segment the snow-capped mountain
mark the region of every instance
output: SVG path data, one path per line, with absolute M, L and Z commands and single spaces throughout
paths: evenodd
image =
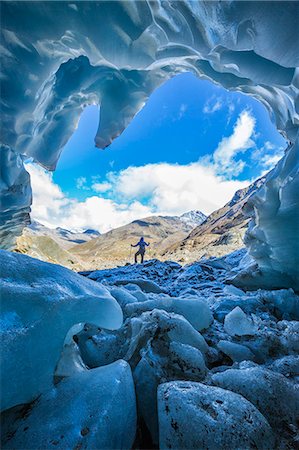
M 207 216 L 200 211 L 198 210 L 192 210 L 190 211 L 185 213 L 178 217 L 189 226 L 193 228 L 194 228 L 202 224 L 207 218 Z
M 90 229 L 80 232 L 75 232 L 64 228 L 58 227 L 54 229 L 49 228 L 37 221 L 33 220 L 27 228 L 26 233 L 37 235 L 48 236 L 50 237 L 59 243 L 65 248 L 69 248 L 77 244 L 85 243 L 91 239 L 98 237 L 101 234 L 96 230 Z

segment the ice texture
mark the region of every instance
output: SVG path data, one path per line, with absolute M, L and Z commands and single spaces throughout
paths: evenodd
M 83 362 L 90 367 L 100 366 L 116 360 L 120 358 L 128 361 L 132 369 L 135 384 L 139 414 L 143 419 L 155 443 L 158 444 L 157 394 L 157 388 L 160 383 L 174 379 L 204 380 L 207 372 L 206 361 L 206 354 L 209 350 L 207 343 L 200 333 L 196 331 L 188 321 L 182 316 L 161 310 L 155 309 L 141 313 L 138 317 L 131 317 L 127 318 L 121 329 L 111 332 L 87 326 L 76 335 L 75 339 L 78 345 Z
M 253 217 L 246 239 L 246 244 L 253 259 L 253 265 L 238 275 L 235 281 L 239 286 L 258 287 L 292 287 L 299 290 L 298 211 L 298 94 L 298 47 L 297 32 L 298 2 L 215 2 L 207 1 L 153 2 L 125 1 L 116 2 L 2 2 L 2 28 L 1 32 L 2 58 L 1 90 L 2 122 L 1 152 L 32 157 L 40 164 L 54 170 L 63 147 L 75 129 L 82 111 L 87 104 L 98 104 L 101 108 L 99 127 L 95 138 L 96 146 L 103 148 L 122 132 L 157 87 L 177 73 L 191 71 L 198 77 L 208 79 L 229 89 L 241 91 L 255 97 L 265 105 L 278 128 L 291 141 L 284 157 L 268 176 L 264 188 L 251 197 L 246 212 Z M 1 215 L 2 245 L 8 247 L 28 219 L 30 186 L 25 174 L 21 184 L 17 174 L 24 171 L 17 155 L 13 159 L 2 157 L 4 173 L 10 173 L 10 182 L 1 184 L 1 191 L 7 200 L 5 210 Z M 273 30 L 275 30 L 275 45 L 273 45 Z
M 126 314 L 130 315 L 139 314 L 143 312 L 155 309 L 160 309 L 178 314 L 184 316 L 196 330 L 200 331 L 209 327 L 213 321 L 213 316 L 207 303 L 202 299 L 198 297 L 193 297 L 177 298 L 169 297 L 159 298 L 158 295 L 155 299 L 134 303 L 128 304 L 125 309 Z
M 159 438 L 159 449 L 228 449 L 232 450 L 257 448 L 266 450 L 274 448 L 273 434 L 270 425 L 260 412 L 248 401 L 238 394 L 222 389 L 193 382 L 175 381 L 159 385 L 158 392 Z
M 218 386 L 236 392 L 244 397 L 259 409 L 259 410 L 266 418 L 272 427 L 279 432 L 289 426 L 297 424 L 299 417 L 299 397 L 298 386 L 294 386 L 287 378 L 280 374 L 258 367 L 240 370 L 232 369 L 213 375 L 211 380 Z
M 33 450 L 55 448 L 60 450 L 85 448 L 94 449 L 131 449 L 134 440 L 136 428 L 136 403 L 133 379 L 129 365 L 123 361 L 118 361 L 110 365 L 90 370 L 67 378 L 41 395 L 23 414 L 5 413 L 5 426 L 2 430 L 3 444 L 2 448 L 29 449 Z
M 253 335 L 255 334 L 256 328 L 251 318 L 247 317 L 247 316 L 239 306 L 237 306 L 225 317 L 224 322 L 224 328 L 227 333 L 232 336 Z
M 252 360 L 254 359 L 254 355 L 250 349 L 243 345 L 242 345 L 228 341 L 222 340 L 220 340 L 217 346 L 221 351 L 231 358 L 233 362 L 239 362 L 245 360 Z
M 63 267 L 47 263 L 19 254 L 2 251 L 0 252 L 1 268 L 1 321 L 3 325 L 1 335 L 1 368 L 1 406 L 3 410 L 19 404 L 30 402 L 52 385 L 55 368 L 60 356 L 67 333 L 74 324 L 88 322 L 109 329 L 115 329 L 121 326 L 123 317 L 121 309 L 115 300 L 104 287 L 80 276 Z
M 5 389 L 13 391 L 17 403 L 25 401 L 22 397 L 29 375 L 34 381 L 41 371 L 45 371 L 37 391 L 32 393 L 32 402 L 17 406 L 3 412 L 2 445 L 7 448 L 11 445 L 8 440 L 13 438 L 13 448 L 33 448 L 27 444 L 37 434 L 37 448 L 48 448 L 49 444 L 63 448 L 65 439 L 70 439 L 71 445 L 64 448 L 74 448 L 82 442 L 82 447 L 102 448 L 103 442 L 95 443 L 99 415 L 85 416 L 85 410 L 107 411 L 113 423 L 114 409 L 109 407 L 114 403 L 121 409 L 125 419 L 130 400 L 120 404 L 117 395 L 126 395 L 127 389 L 122 377 L 119 390 L 113 391 L 114 379 L 118 379 L 115 363 L 129 376 L 129 363 L 133 376 L 138 410 L 138 438 L 134 445 L 137 448 L 159 446 L 159 427 L 165 433 L 160 441 L 160 447 L 168 446 L 170 438 L 176 447 L 201 448 L 202 438 L 207 445 L 217 439 L 219 448 L 235 448 L 240 441 L 239 447 L 276 448 L 296 448 L 296 427 L 298 396 L 298 381 L 299 323 L 294 319 L 298 298 L 291 289 L 270 291 L 242 291 L 226 286 L 224 282 L 228 270 L 236 265 L 236 256 L 209 260 L 184 267 L 168 262 L 150 261 L 145 265 L 119 267 L 111 270 L 97 271 L 96 278 L 107 285 L 80 277 L 66 269 L 20 255 L 1 252 L 4 278 L 1 284 L 10 307 L 2 313 L 1 328 L 4 338 L 11 337 L 10 357 L 13 361 L 4 361 L 9 370 L 8 374 L 15 384 L 20 373 L 22 381 L 16 386 L 7 382 Z M 160 300 L 162 305 L 171 305 L 169 299 L 184 301 L 203 299 L 214 316 L 214 321 L 199 333 L 183 315 L 155 307 Z M 175 395 L 179 404 L 179 411 L 163 416 L 159 426 L 157 393 L 161 384 L 174 381 L 193 382 L 200 387 L 189 402 L 188 390 Z M 255 325 L 255 334 L 228 334 L 223 320 L 237 308 L 242 308 L 241 318 Z M 143 292 L 137 284 L 128 283 L 121 286 L 115 284 L 119 279 L 155 281 L 165 293 Z M 134 428 L 130 420 L 126 432 L 121 421 L 118 438 L 125 443 L 111 442 L 118 448 L 130 448 Z M 75 390 L 68 409 L 68 398 L 60 389 L 73 385 L 73 380 L 81 380 L 78 394 Z M 36 339 L 28 331 L 22 331 L 25 319 L 15 307 L 21 305 L 29 325 L 39 333 Z M 99 386 L 89 380 L 93 373 L 100 374 L 98 368 L 107 370 L 108 381 L 102 378 Z M 143 311 L 136 309 L 132 315 L 126 313 L 127 306 L 146 304 L 156 309 Z M 30 345 L 30 353 L 19 356 L 20 336 Z M 99 305 L 105 301 L 110 306 L 108 319 L 101 311 Z M 108 397 L 100 396 L 106 381 L 112 388 Z M 57 343 L 57 352 L 52 365 L 52 341 Z M 119 329 L 111 329 L 121 324 L 121 307 L 124 312 L 124 322 Z M 209 283 L 204 276 L 205 270 L 214 278 Z M 203 276 L 192 279 L 189 275 L 201 271 Z M 30 366 L 27 362 L 32 357 L 39 359 Z M 61 338 L 60 343 L 54 339 L 57 329 Z M 73 309 L 77 303 L 79 308 L 75 317 Z M 194 432 L 190 433 L 190 424 L 194 424 Z M 96 296 L 97 306 L 93 308 L 93 300 Z M 59 434 L 59 421 L 64 432 Z M 151 437 L 147 443 L 144 439 L 144 435 Z M 101 439 L 107 439 L 104 429 Z M 50 410 L 55 412 L 50 421 Z M 59 412 L 56 402 L 56 396 L 59 401 Z M 175 290 L 175 298 L 169 295 Z M 269 435 L 269 423 L 273 429 Z M 114 428 L 108 432 L 114 436 Z M 27 371 L 24 379 L 23 366 Z M 6 401 L 10 394 L 5 392 Z M 75 429 L 70 426 L 71 419 Z

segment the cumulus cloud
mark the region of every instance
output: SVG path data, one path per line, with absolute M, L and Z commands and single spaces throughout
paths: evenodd
M 95 192 L 102 193 L 109 191 L 112 187 L 112 185 L 110 183 L 106 182 L 97 182 L 92 184 L 91 189 L 95 191 Z
M 128 223 L 135 219 L 150 216 L 152 212 L 149 207 L 143 205 L 139 202 L 135 201 L 124 203 L 117 203 L 112 200 L 94 196 L 89 197 L 84 201 L 79 202 L 66 196 L 61 190 L 58 185 L 54 183 L 52 173 L 48 172 L 42 168 L 32 163 L 26 164 L 26 169 L 30 174 L 33 193 L 32 218 L 51 228 L 59 226 L 72 230 L 83 230 L 88 228 L 92 228 L 98 230 L 103 233 L 117 227 Z
M 145 198 L 149 200 L 149 205 L 152 210 L 161 214 L 177 215 L 193 209 L 198 209 L 207 214 L 222 206 L 234 195 L 235 191 L 248 185 L 249 181 L 244 182 L 229 180 L 224 180 L 215 174 L 213 168 L 203 166 L 199 161 L 188 165 L 176 165 L 164 163 L 156 164 L 150 164 L 140 167 L 130 167 L 116 174 L 110 174 L 109 177 L 114 187 L 114 191 L 120 195 L 122 199 L 137 199 L 141 201 Z

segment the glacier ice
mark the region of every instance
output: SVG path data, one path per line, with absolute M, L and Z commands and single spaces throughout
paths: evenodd
M 224 372 L 212 375 L 212 381 L 218 386 L 240 394 L 258 408 L 260 412 L 264 415 L 270 424 L 278 433 L 286 430 L 289 425 L 296 425 L 299 418 L 299 412 L 298 408 L 299 402 L 299 393 L 297 387 L 282 375 L 259 367 L 254 367 L 241 370 L 234 369 L 230 369 Z
M 292 448 L 295 444 L 298 370 L 299 332 L 299 321 L 292 320 L 298 298 L 292 290 L 240 292 L 223 284 L 227 269 L 216 269 L 216 259 L 204 262 L 216 277 L 212 284 L 196 277 L 196 283 L 188 290 L 191 269 L 155 261 L 145 266 L 121 267 L 96 273 L 97 279 L 110 281 L 105 285 L 79 276 L 63 268 L 20 255 L 2 251 L 3 280 L 1 285 L 10 308 L 3 311 L 1 324 L 2 334 L 6 339 L 15 337 L 9 349 L 4 347 L 12 361 L 8 374 L 13 382 L 20 381 L 17 390 L 5 380 L 7 390 L 13 391 L 13 402 L 6 404 L 14 407 L 3 412 L 3 446 L 28 447 L 28 440 L 37 434 L 37 448 L 47 448 L 49 440 L 62 449 L 67 439 L 73 444 L 75 439 L 88 447 L 96 447 L 95 439 L 106 439 L 105 431 L 99 436 L 95 431 L 98 416 L 103 410 L 108 411 L 113 425 L 114 409 L 109 406 L 113 398 L 122 411 L 125 407 L 121 398 L 127 392 L 125 383 L 113 383 L 118 377 L 116 368 L 120 367 L 134 383 L 138 419 L 136 447 L 158 445 L 160 432 L 160 448 L 167 447 L 168 438 L 187 448 L 219 439 L 221 449 L 228 443 L 239 441 L 245 449 L 255 442 L 259 448 L 276 448 L 273 439 L 282 439 L 282 448 Z M 214 313 L 214 321 L 199 333 L 184 316 L 155 307 L 160 302 L 169 306 L 169 299 L 178 300 L 182 303 L 203 298 L 209 311 Z M 159 418 L 160 405 L 166 403 L 158 395 L 167 382 L 197 386 L 189 403 L 189 389 L 175 394 L 181 409 Z M 179 273 L 185 281 L 178 284 L 176 298 L 164 293 L 145 293 L 135 284 L 116 285 L 117 280 L 122 279 L 125 271 L 127 279 L 150 279 L 156 273 L 155 282 L 170 293 Z M 229 334 L 225 329 L 225 317 L 233 313 L 236 307 L 242 308 L 241 319 L 246 319 L 245 334 Z M 130 420 L 126 431 L 122 421 L 120 433 L 115 439 L 121 439 L 125 444 L 114 442 L 119 447 L 131 445 L 135 428 Z M 154 310 L 136 310 L 133 315 L 126 315 L 126 307 L 150 302 Z M 29 397 L 26 384 L 35 378 L 44 369 L 45 373 Z M 19 355 L 21 337 L 34 353 Z M 103 396 L 102 387 L 116 385 L 116 395 Z M 73 398 L 69 403 L 63 386 L 76 386 L 79 392 L 72 390 Z M 23 330 L 25 320 L 39 333 L 38 338 Z M 255 334 L 248 334 L 247 321 L 251 316 Z M 239 321 L 233 321 L 231 330 L 238 331 Z M 86 417 L 85 412 L 91 409 L 99 412 Z M 197 427 L 190 434 L 190 422 Z M 149 443 L 144 441 L 144 435 L 151 436 Z M 124 311 L 124 323 L 120 326 L 122 322 L 121 307 Z M 65 433 L 59 434 L 59 422 Z M 105 314 L 98 305 L 105 304 Z M 289 298 L 290 307 L 283 311 Z M 135 298 L 137 292 L 146 298 Z M 106 371 L 108 380 L 100 375 Z M 68 426 L 71 419 L 76 428 Z M 61 412 L 57 411 L 57 397 Z M 81 311 L 73 310 L 77 304 Z M 5 401 L 11 397 L 6 392 Z M 7 285 L 11 296 L 7 297 Z M 52 352 L 52 340 L 56 346 Z M 27 370 L 24 379 L 23 366 Z M 53 338 L 58 333 L 59 341 Z M 128 399 L 126 406 L 133 403 Z M 125 409 L 124 419 L 129 411 Z M 49 313 L 47 306 L 53 307 Z M 31 358 L 39 359 L 32 363 Z M 200 264 L 196 263 L 195 272 Z M 176 430 L 176 421 L 180 428 Z
M 2 45 L 1 90 L 2 123 L 1 152 L 32 157 L 40 164 L 54 170 L 63 147 L 75 129 L 82 109 L 89 104 L 101 105 L 100 123 L 95 139 L 96 145 L 103 148 L 121 133 L 157 87 L 177 73 L 191 71 L 196 75 L 222 85 L 227 89 L 238 90 L 255 97 L 265 105 L 277 126 L 291 143 L 284 157 L 268 176 L 264 188 L 252 197 L 246 211 L 253 219 L 246 237 L 246 244 L 253 259 L 253 267 L 238 274 L 234 282 L 240 286 L 250 287 L 292 287 L 299 290 L 298 209 L 298 101 L 298 58 L 297 31 L 298 2 L 215 2 L 207 1 L 153 2 L 125 1 L 116 2 L 48 2 L 44 3 L 16 2 L 2 2 L 2 20 L 1 41 Z M 1 184 L 1 191 L 7 200 L 6 209 L 1 214 L 2 245 L 9 246 L 28 218 L 30 202 L 30 185 L 16 155 L 15 160 L 4 157 L 4 173 L 10 173 L 10 183 Z M 275 30 L 275 45 L 273 45 L 273 30 Z M 18 178 L 21 169 L 23 180 Z
M 266 450 L 275 448 L 272 430 L 266 419 L 251 403 L 241 396 L 227 390 L 194 382 L 174 381 L 159 385 L 158 392 L 159 436 L 160 449 L 224 449 L 246 449 L 257 448 Z
M 253 322 L 251 318 L 247 317 L 247 316 L 239 306 L 235 307 L 230 313 L 225 316 L 224 323 L 224 328 L 227 333 L 232 336 L 254 335 L 256 331 L 256 327 Z
M 1 371 L 1 406 L 3 410 L 22 403 L 27 403 L 33 400 L 53 383 L 53 377 L 67 333 L 72 326 L 78 323 L 90 322 L 108 329 L 115 329 L 121 326 L 123 317 L 121 309 L 115 300 L 104 287 L 87 280 L 65 268 L 36 260 L 26 256 L 1 250 L 0 254 L 1 266 L 1 321 L 3 325 L 1 335 L 1 367 L 6 369 Z
M 61 450 L 86 448 L 101 449 L 131 449 L 135 437 L 136 427 L 136 403 L 133 379 L 129 365 L 122 360 L 107 366 L 85 371 L 67 378 L 41 395 L 23 414 L 11 411 L 4 413 L 6 419 L 2 428 L 3 448 L 30 449 L 43 449 L 56 448 Z
M 184 316 L 196 330 L 200 331 L 209 327 L 213 321 L 213 316 L 207 303 L 202 299 L 198 297 L 187 297 L 183 298 L 167 297 L 158 297 L 145 301 L 128 304 L 125 308 L 125 313 L 130 316 L 137 314 L 139 315 L 143 312 L 155 309 L 161 309 L 165 311 L 172 312 Z
M 220 350 L 228 356 L 235 362 L 239 362 L 245 360 L 254 360 L 255 356 L 254 355 L 250 349 L 243 345 L 231 342 L 230 341 L 220 340 L 217 346 Z
M 22 155 L 13 151 L 10 147 L 0 144 L 0 159 L 1 163 L 0 182 L 0 192 L 1 196 L 0 207 L 0 236 L 2 249 L 11 249 L 11 239 L 12 235 L 17 235 L 21 234 L 22 230 L 25 225 L 29 225 L 30 221 L 30 208 L 32 201 L 32 192 L 30 184 L 30 176 L 24 167 Z
M 120 330 L 112 331 L 100 330 L 96 327 L 86 327 L 76 335 L 75 340 L 78 345 L 83 362 L 90 367 L 101 366 L 119 359 L 128 361 L 132 369 L 136 390 L 139 417 L 142 417 L 151 434 L 153 441 L 158 444 L 158 426 L 156 396 L 157 388 L 160 383 L 174 379 L 184 379 L 201 380 L 205 378 L 207 372 L 206 363 L 206 358 L 209 348 L 205 340 L 183 316 L 157 309 L 150 311 L 142 312 L 139 316 L 127 318 Z
M 292 378 L 297 377 L 297 381 L 299 381 L 299 356 L 297 355 L 288 355 L 290 356 L 285 356 L 281 358 L 279 358 L 273 362 L 269 364 L 268 368 L 273 371 L 281 374 L 289 378 Z

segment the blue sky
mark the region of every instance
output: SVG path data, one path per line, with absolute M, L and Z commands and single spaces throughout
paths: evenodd
M 152 94 L 147 103 L 123 133 L 105 151 L 94 147 L 94 138 L 98 125 L 100 111 L 95 105 L 84 109 L 77 129 L 64 149 L 56 170 L 53 175 L 31 168 L 34 189 L 34 177 L 39 176 L 39 184 L 47 178 L 59 199 L 58 212 L 48 211 L 41 214 L 37 198 L 33 210 L 37 219 L 51 226 L 65 226 L 76 229 L 94 227 L 102 231 L 121 225 L 135 218 L 157 213 L 168 214 L 179 214 L 189 209 L 200 209 L 207 214 L 228 201 L 235 190 L 246 185 L 272 167 L 287 145 L 272 123 L 264 106 L 252 98 L 237 92 L 229 92 L 207 81 L 198 79 L 188 72 L 169 80 Z M 79 221 L 73 214 L 80 214 L 85 217 Z

